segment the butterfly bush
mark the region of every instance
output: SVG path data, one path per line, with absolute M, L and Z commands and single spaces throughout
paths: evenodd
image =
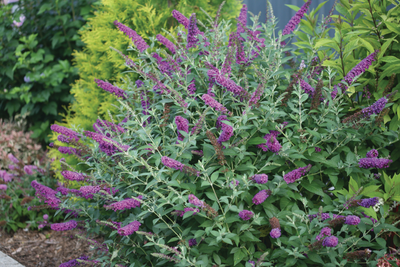
M 66 224 L 54 227 L 67 230 L 75 226 L 104 237 L 106 250 L 99 250 L 94 260 L 99 265 L 120 264 L 126 266 L 317 266 L 349 266 L 360 263 L 372 266 L 388 251 L 382 235 L 386 230 L 397 231 L 396 227 L 384 221 L 399 200 L 385 183 L 389 178 L 381 167 L 390 166 L 388 145 L 398 140 L 398 133 L 377 122 L 382 109 L 393 100 L 388 96 L 355 120 L 360 127 L 355 129 L 345 118 L 354 112 L 340 93 L 333 99 L 329 97 L 334 88 L 335 73 L 329 68 L 322 69 L 317 75 L 312 74 L 316 54 L 301 54 L 294 58 L 294 67 L 287 66 L 288 56 L 284 51 L 292 47 L 289 42 L 282 47 L 274 32 L 274 18 L 267 24 L 256 23 L 251 27 L 245 25 L 247 7 L 243 6 L 239 18 L 233 22 L 213 20 L 201 23 L 196 20 L 196 13 L 186 16 L 175 10 L 171 15 L 181 25 L 176 32 L 159 34 L 151 42 L 161 42 L 166 48 L 156 49 L 152 43 L 147 44 L 132 30 L 116 22 L 117 27 L 131 37 L 133 43 L 123 57 L 129 59 L 129 50 L 139 50 L 139 58 L 128 62 L 124 90 L 99 81 L 99 86 L 115 95 L 119 102 L 119 114 L 113 118 L 113 124 L 99 123 L 99 132 L 75 130 L 77 134 L 52 127 L 61 134 L 76 137 L 69 148 L 87 168 L 87 172 L 79 172 L 62 160 L 62 175 L 74 184 L 66 184 L 55 190 L 34 183 L 38 196 L 51 205 L 74 211 L 77 217 L 72 220 L 67 215 Z M 306 12 L 311 1 L 307 2 L 285 28 L 284 35 L 292 32 Z M 141 77 L 136 82 L 128 77 L 134 72 Z M 232 24 L 238 24 L 236 32 L 231 33 Z M 373 208 L 379 204 L 381 208 L 377 213 Z M 107 137 L 101 127 L 109 129 Z M 85 148 L 83 141 L 92 143 Z M 192 83 L 197 90 L 189 90 Z M 358 252 L 369 248 L 368 253 Z M 240 53 L 240 60 L 233 60 Z

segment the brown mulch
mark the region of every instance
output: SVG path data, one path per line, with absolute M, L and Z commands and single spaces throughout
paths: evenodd
M 62 263 L 78 258 L 83 255 L 89 256 L 89 259 L 96 251 L 90 249 L 90 244 L 86 241 L 75 237 L 75 234 L 85 235 L 76 230 L 63 232 L 51 231 L 53 230 L 36 231 L 30 230 L 26 232 L 20 229 L 17 232 L 8 234 L 4 231 L 0 230 L 0 251 L 1 251 L 27 267 L 57 267 Z M 100 238 L 95 238 L 96 241 L 101 242 Z

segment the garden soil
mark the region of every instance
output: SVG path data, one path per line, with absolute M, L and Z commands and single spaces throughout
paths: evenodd
M 59 232 L 50 230 L 38 231 L 34 231 L 30 230 L 26 232 L 21 229 L 14 234 L 10 233 L 10 234 L 2 230 L 0 232 L 0 250 L 26 267 L 57 267 L 62 263 L 79 257 L 83 255 L 89 256 L 89 259 L 95 252 L 95 250 L 91 250 L 87 241 L 76 238 L 74 234 L 80 234 L 80 232 L 76 230 L 64 232 Z M 101 238 L 94 238 L 97 242 L 102 242 Z

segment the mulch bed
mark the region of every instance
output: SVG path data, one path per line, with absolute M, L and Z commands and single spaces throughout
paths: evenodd
M 0 230 L 0 251 L 1 251 L 27 267 L 50 267 L 54 266 L 58 267 L 60 264 L 84 255 L 91 257 L 96 251 L 90 249 L 90 244 L 86 241 L 75 237 L 75 235 L 80 233 L 76 230 L 64 232 L 60 232 L 49 230 L 40 231 L 34 230 L 25 231 L 20 228 L 17 232 L 8 234 L 4 231 Z M 100 238 L 95 238 L 96 241 L 101 242 Z

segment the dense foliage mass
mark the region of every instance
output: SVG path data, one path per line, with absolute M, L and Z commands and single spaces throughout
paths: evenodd
M 21 0 L 7 5 L 0 3 L 0 110 L 1 108 L 0 118 L 6 118 L 13 117 L 17 114 L 28 114 L 29 128 L 34 132 L 32 136 L 48 143 L 49 125 L 56 120 L 61 120 L 60 113 L 65 113 L 64 109 L 73 99 L 70 93 L 70 85 L 77 77 L 77 70 L 71 66 L 72 52 L 80 48 L 83 43 L 79 40 L 77 32 L 83 25 L 89 14 L 93 0 L 76 1 L 56 0 L 58 1 L 44 0 L 35 1 Z
M 74 53 L 75 66 L 79 69 L 79 78 L 72 86 L 71 93 L 76 100 L 68 110 L 68 114 L 64 119 L 63 125 L 70 127 L 77 126 L 86 130 L 93 130 L 93 125 L 98 118 L 110 120 L 110 114 L 115 115 L 118 109 L 114 106 L 118 103 L 114 97 L 106 93 L 97 86 L 95 79 L 103 80 L 118 84 L 125 89 L 120 80 L 127 78 L 124 71 L 128 70 L 125 66 L 123 59 L 109 47 L 124 51 L 128 47 L 130 38 L 119 31 L 114 23 L 115 19 L 134 30 L 147 41 L 158 34 L 162 35 L 166 38 L 172 39 L 164 33 L 162 29 L 173 30 L 179 24 L 171 15 L 172 10 L 176 9 L 188 15 L 194 10 L 198 11 L 202 8 L 214 16 L 222 0 L 161 1 L 157 0 L 120 0 L 116 1 L 102 0 L 97 7 L 95 15 L 80 32 L 81 39 L 85 44 L 84 50 Z M 238 0 L 228 0 L 221 11 L 221 16 L 225 19 L 232 19 L 236 17 L 241 7 Z M 66 156 L 66 161 L 77 168 L 77 161 L 71 156 Z M 205 22 L 207 17 L 204 13 L 200 12 L 199 19 Z M 52 151 L 51 157 L 60 157 L 59 153 Z M 131 57 L 136 61 L 137 53 L 132 51 Z M 54 161 L 54 167 L 61 168 L 58 163 Z M 161 43 L 155 42 L 155 47 L 160 47 Z M 130 79 L 137 79 L 138 75 L 133 75 Z M 52 136 L 54 142 L 58 136 Z
M 370 67 L 364 75 L 349 87 L 349 93 L 347 99 L 351 112 L 356 112 L 376 101 L 386 94 L 400 89 L 400 29 L 399 25 L 400 11 L 400 2 L 385 0 L 381 1 L 363 0 L 352 1 L 346 0 L 340 0 L 336 6 L 337 15 L 332 16 L 333 28 L 317 28 L 316 12 L 309 15 L 307 21 L 303 23 L 301 30 L 296 34 L 299 41 L 295 43 L 299 48 L 306 51 L 321 50 L 317 53 L 323 61 L 323 66 L 329 66 L 337 72 L 335 79 L 336 83 L 343 80 L 360 60 L 377 50 L 381 51 L 377 54 L 376 63 Z M 386 107 L 383 112 L 383 122 L 388 124 L 390 130 L 397 130 L 400 124 L 400 106 L 399 97 L 395 97 L 395 103 L 390 107 Z M 392 161 L 398 162 L 400 158 L 400 141 L 390 147 Z M 397 164 L 393 164 L 388 170 L 392 173 L 398 172 Z M 310 43 L 309 39 L 310 35 L 314 37 Z M 302 53 L 299 49 L 293 53 Z M 329 35 L 327 30 L 331 30 Z
M 382 51 L 374 50 L 358 62 L 346 75 L 337 80 L 334 68 L 321 66 L 322 58 L 310 51 L 293 58 L 289 39 L 310 5 L 308 0 L 278 37 L 274 32 L 274 17 L 266 24 L 246 26 L 247 9 L 244 4 L 233 32 L 229 21 L 210 18 L 206 27 L 199 28 L 194 12 L 188 19 L 175 9 L 171 14 L 181 24 L 176 33 L 167 36 L 173 41 L 157 38 L 166 48 L 154 49 L 156 39 L 145 40 L 135 31 L 117 20 L 113 23 L 135 44 L 128 49 L 139 55 L 135 61 L 120 51 L 114 51 L 121 56 L 130 70 L 121 87 L 99 78 L 95 79 L 97 86 L 118 100 L 118 112 L 107 120 L 98 119 L 93 127 L 95 131 L 52 125 L 51 129 L 58 134 L 58 143 L 50 145 L 60 152 L 76 156 L 88 167 L 86 172 L 79 172 L 60 158 L 61 174 L 66 182 L 55 189 L 35 181 L 31 182 L 38 196 L 49 208 L 72 210 L 75 216 L 62 223 L 43 225 L 59 232 L 77 228 L 103 235 L 106 241 L 99 246 L 97 259 L 82 257 L 63 264 L 63 267 L 86 263 L 105 266 L 308 266 L 376 266 L 389 251 L 384 235 L 388 232 L 398 232 L 398 220 L 392 212 L 400 200 L 400 175 L 389 176 L 383 171 L 392 164 L 387 146 L 399 140 L 398 129 L 391 130 L 384 124 L 382 111 L 393 104 L 396 92 L 383 94 L 379 99 L 354 113 L 346 100 L 352 85 L 373 66 Z M 136 81 L 129 78 L 140 76 Z

